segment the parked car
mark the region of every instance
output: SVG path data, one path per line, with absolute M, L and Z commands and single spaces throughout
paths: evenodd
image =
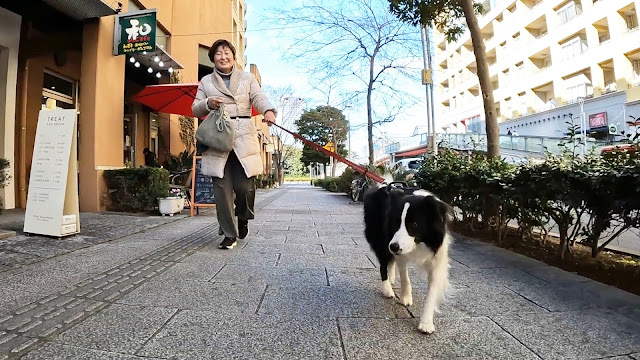
M 607 153 L 616 152 L 624 152 L 632 154 L 636 153 L 637 149 L 635 145 L 633 144 L 620 144 L 618 145 L 604 146 L 601 150 L 601 155 L 603 155 Z
M 401 167 L 405 170 L 410 170 L 417 171 L 420 167 L 422 162 L 422 158 L 405 158 L 399 160 L 394 163 L 391 167 L 392 170 L 396 170 L 400 168 Z

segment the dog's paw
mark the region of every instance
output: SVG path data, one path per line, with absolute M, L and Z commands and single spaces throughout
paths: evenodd
M 406 295 L 400 295 L 397 301 L 399 303 L 402 305 L 406 306 L 410 306 L 413 304 L 412 301 L 412 295 L 410 294 Z
M 389 281 L 387 280 L 382 283 L 382 288 L 381 288 L 383 296 L 384 296 L 387 298 L 393 298 L 395 297 L 395 293 Z
M 420 322 L 418 326 L 418 330 L 426 334 L 431 334 L 435 332 L 435 327 L 433 323 L 424 323 Z

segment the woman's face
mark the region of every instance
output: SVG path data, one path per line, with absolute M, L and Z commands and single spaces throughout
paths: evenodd
M 224 45 L 220 45 L 216 50 L 214 57 L 214 63 L 217 69 L 222 72 L 227 73 L 231 71 L 234 65 L 235 61 L 232 52 L 230 48 Z

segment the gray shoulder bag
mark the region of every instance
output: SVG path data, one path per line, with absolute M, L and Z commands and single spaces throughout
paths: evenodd
M 209 148 L 222 152 L 230 152 L 233 148 L 233 143 L 235 135 L 235 125 L 231 120 L 228 112 L 224 104 L 220 104 L 217 110 L 214 110 L 210 112 L 202 123 L 198 128 L 195 135 L 197 142 Z

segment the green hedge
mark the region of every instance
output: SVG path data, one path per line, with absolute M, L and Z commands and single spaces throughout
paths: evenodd
M 135 212 L 147 211 L 155 209 L 158 203 L 158 198 L 167 197 L 170 188 L 169 181 L 169 173 L 167 170 L 158 168 L 126 168 L 128 169 L 108 170 L 104 172 L 104 177 L 106 182 L 107 188 L 104 201 L 108 210 L 112 211 Z
M 500 159 L 488 159 L 482 154 L 461 155 L 446 150 L 435 156 L 426 157 L 417 175 L 418 185 L 433 192 L 457 209 L 460 221 L 473 230 L 494 230 L 501 240 L 510 221 L 517 220 L 520 238 L 545 238 L 555 223 L 561 233 L 558 253 L 562 259 L 576 242 L 580 241 L 592 248 L 592 256 L 597 257 L 608 243 L 627 230 L 640 227 L 640 155 L 620 153 L 603 157 L 591 154 L 581 158 L 567 153 L 562 156 L 547 156 L 542 162 L 511 165 Z
M 331 192 L 339 192 L 347 194 L 349 193 L 352 180 L 356 178 L 359 175 L 352 169 L 347 167 L 341 176 L 337 177 L 326 177 L 323 179 L 312 179 L 312 185 L 321 187 Z

